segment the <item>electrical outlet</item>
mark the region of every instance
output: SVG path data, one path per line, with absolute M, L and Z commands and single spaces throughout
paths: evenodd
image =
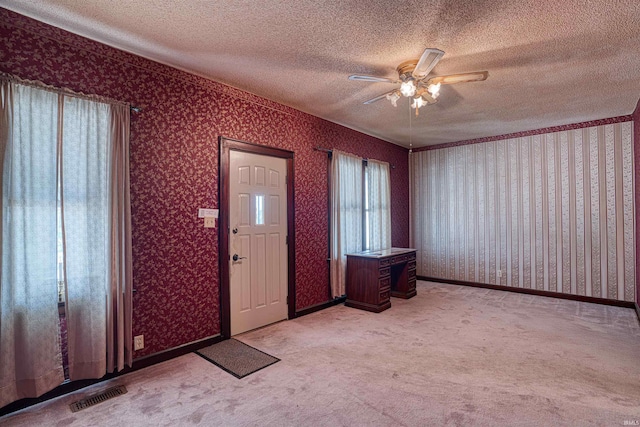
M 205 217 L 204 220 L 204 227 L 207 228 L 215 228 L 216 218 L 214 217 Z
M 501 270 L 497 270 L 497 277 L 500 278 L 502 277 L 502 272 Z
M 144 348 L 144 337 L 143 335 L 139 335 L 134 337 L 134 351 L 140 350 Z

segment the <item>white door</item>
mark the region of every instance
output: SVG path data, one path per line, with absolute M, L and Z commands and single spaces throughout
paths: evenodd
M 231 336 L 285 319 L 288 315 L 287 298 L 288 283 L 287 276 L 287 202 L 286 159 L 230 150 L 230 227 L 229 240 L 230 266 L 229 270 L 231 323 Z

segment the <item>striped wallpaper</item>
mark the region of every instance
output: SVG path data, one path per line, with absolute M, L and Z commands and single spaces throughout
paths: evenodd
M 624 122 L 411 153 L 411 246 L 418 250 L 417 275 L 628 301 L 635 300 L 635 270 L 633 121 Z

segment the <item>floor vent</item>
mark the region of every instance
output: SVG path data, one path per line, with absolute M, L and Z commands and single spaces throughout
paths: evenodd
M 77 412 L 81 410 L 92 406 L 102 402 L 121 395 L 127 393 L 127 388 L 123 385 L 119 385 L 121 386 L 116 386 L 99 393 L 73 403 L 69 406 L 72 412 Z

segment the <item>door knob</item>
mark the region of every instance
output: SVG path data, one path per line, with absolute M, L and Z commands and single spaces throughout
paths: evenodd
M 246 259 L 246 257 L 239 257 L 238 254 L 234 254 L 232 258 L 234 260 L 232 261 L 237 261 L 242 259 Z

